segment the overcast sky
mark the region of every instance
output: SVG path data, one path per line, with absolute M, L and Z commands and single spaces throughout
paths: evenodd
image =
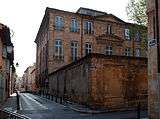
M 36 46 L 34 42 L 37 33 L 44 14 L 46 7 L 56 8 L 59 9 L 74 12 L 80 7 L 84 7 L 89 8 L 114 14 L 115 15 L 123 20 L 127 21 L 128 19 L 126 13 L 126 7 L 128 3 L 129 0 L 0 0 L 0 22 L 6 25 L 12 30 L 14 31 L 14 35 L 12 38 L 12 42 L 14 43 L 15 51 L 15 63 L 17 62 L 19 63 L 19 67 L 17 68 L 17 72 L 19 76 L 22 76 L 24 71 L 26 68 L 34 63 L 36 58 Z

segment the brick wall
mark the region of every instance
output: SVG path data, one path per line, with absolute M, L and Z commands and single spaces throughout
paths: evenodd
M 76 62 L 69 65 L 65 66 L 53 73 L 49 77 L 49 93 L 52 95 L 74 101 L 79 103 L 88 105 L 92 107 L 100 107 L 117 108 L 121 108 L 127 106 L 136 106 L 136 100 L 140 100 L 143 101 L 143 106 L 147 107 L 146 106 L 147 98 L 147 64 L 146 66 L 147 60 L 144 58 L 139 58 L 119 56 L 107 56 L 100 54 L 92 54 L 83 58 Z

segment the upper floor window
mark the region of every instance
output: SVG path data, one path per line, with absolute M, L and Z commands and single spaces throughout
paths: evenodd
M 140 57 L 141 53 L 141 49 L 140 48 L 136 48 L 135 51 L 135 55 L 138 57 Z
M 109 25 L 107 25 L 107 32 L 106 33 L 108 34 L 112 34 L 112 27 L 109 23 Z
M 131 54 L 131 49 L 130 48 L 126 48 L 125 51 L 125 56 L 130 56 Z
M 64 26 L 64 21 L 62 17 L 58 16 L 56 16 L 55 19 L 55 29 L 58 30 L 62 30 Z
M 84 33 L 87 34 L 93 34 L 93 23 L 90 21 L 85 21 L 84 24 Z
M 130 40 L 130 30 L 129 29 L 125 29 L 124 32 L 125 38 L 126 40 Z
M 63 50 L 62 41 L 60 39 L 56 39 L 55 42 L 55 56 L 59 58 L 63 58 Z
M 2 54 L 3 58 L 7 58 L 7 49 L 5 45 L 3 48 L 3 50 Z
M 71 21 L 71 25 L 70 30 L 72 32 L 78 32 L 78 21 L 76 19 L 72 19 Z
M 92 47 L 91 43 L 86 43 L 85 46 L 85 55 L 86 55 L 92 52 Z
M 73 61 L 77 60 L 78 56 L 78 43 L 76 41 L 72 41 L 74 42 L 71 42 L 71 55 L 72 61 Z
M 135 41 L 140 41 L 140 32 L 138 30 L 135 34 Z
M 113 51 L 112 52 L 112 47 L 111 46 L 107 46 L 106 49 L 106 54 L 108 55 L 112 55 Z

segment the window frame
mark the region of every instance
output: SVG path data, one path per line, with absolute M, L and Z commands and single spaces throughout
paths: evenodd
M 136 31 L 135 36 L 135 40 L 136 42 L 140 42 L 141 40 L 140 31 Z
M 62 40 L 60 39 L 55 39 L 54 48 L 54 52 L 55 56 L 59 58 L 63 57 L 63 47 Z
M 85 20 L 84 23 L 84 30 L 85 32 L 83 33 L 88 34 L 93 34 L 93 30 L 94 32 L 93 27 L 93 21 Z
M 55 16 L 55 29 L 58 30 L 62 30 L 64 26 L 64 21 L 63 17 L 59 16 Z
M 112 26 L 113 25 L 109 24 L 107 26 L 107 32 L 106 33 L 110 35 L 112 34 Z
M 71 19 L 70 30 L 72 32 L 78 32 L 78 30 L 79 24 L 77 19 L 73 18 Z
M 76 41 L 71 41 L 70 45 L 71 51 L 71 55 L 72 61 L 76 61 L 78 58 L 78 42 Z M 73 44 L 73 45 L 72 46 L 72 44 Z
M 131 48 L 125 48 L 125 50 L 124 55 L 127 56 L 131 56 Z
M 91 53 L 92 53 L 92 44 L 90 42 L 86 42 L 85 45 L 85 55 L 87 55 Z
M 140 57 L 141 56 L 141 48 L 137 48 L 135 49 L 135 55 L 136 57 Z M 137 51 L 139 51 L 137 52 Z M 139 53 L 138 53 L 139 52 Z
M 109 45 L 110 46 L 106 46 L 106 55 L 112 55 L 113 53 L 113 47 Z
M 130 41 L 131 40 L 130 29 L 126 28 L 124 30 L 124 35 L 126 40 Z

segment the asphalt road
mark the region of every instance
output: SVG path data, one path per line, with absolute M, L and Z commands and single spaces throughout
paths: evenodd
M 70 108 L 60 104 L 53 101 L 48 100 L 44 98 L 42 98 L 38 96 L 27 93 L 20 93 L 20 110 L 17 112 L 19 113 L 27 116 L 33 119 L 134 119 L 131 117 L 135 117 L 136 116 L 136 112 L 129 112 L 131 111 L 121 112 L 108 113 L 98 114 L 89 114 L 77 112 L 71 109 Z M 146 111 L 145 113 L 144 111 L 142 115 L 146 115 Z

